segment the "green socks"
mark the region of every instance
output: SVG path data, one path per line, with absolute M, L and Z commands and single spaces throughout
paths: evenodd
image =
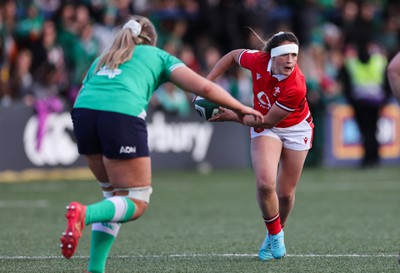
M 120 228 L 120 223 L 94 223 L 92 226 L 92 233 L 90 251 L 90 256 L 88 268 L 88 271 L 92 273 L 103 273 L 105 270 L 106 262 L 110 251 L 112 247 L 117 235 Z
M 86 213 L 85 224 L 88 225 L 93 223 L 102 222 L 111 222 L 116 223 L 125 222 L 130 220 L 134 214 L 136 208 L 134 202 L 127 197 L 121 196 L 115 196 L 97 203 L 87 206 Z
M 105 270 L 106 262 L 109 254 L 120 228 L 120 222 L 125 222 L 131 220 L 136 208 L 134 202 L 128 198 L 123 196 L 113 196 L 97 203 L 87 206 L 85 222 L 86 225 L 92 224 L 92 233 L 88 271 L 94 273 L 103 273 Z

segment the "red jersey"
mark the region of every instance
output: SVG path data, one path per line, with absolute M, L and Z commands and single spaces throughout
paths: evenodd
M 309 116 L 309 107 L 306 98 L 306 88 L 305 77 L 296 64 L 291 74 L 287 77 L 280 75 L 276 75 L 272 76 L 269 68 L 270 54 L 268 53 L 256 50 L 244 50 L 239 57 L 239 65 L 251 71 L 253 83 L 253 99 L 254 109 L 258 110 L 264 115 L 266 115 L 273 104 L 292 113 L 274 127 L 279 127 L 283 128 L 292 126 L 299 123 Z

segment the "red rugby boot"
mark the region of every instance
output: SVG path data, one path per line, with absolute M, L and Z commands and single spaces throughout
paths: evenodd
M 72 202 L 66 207 L 67 211 L 65 215 L 67 219 L 67 227 L 65 231 L 62 235 L 60 240 L 62 245 L 60 245 L 62 254 L 67 259 L 71 258 L 74 254 L 77 248 L 79 239 L 82 235 L 82 230 L 84 229 L 85 225 L 86 206 L 83 205 L 77 202 Z

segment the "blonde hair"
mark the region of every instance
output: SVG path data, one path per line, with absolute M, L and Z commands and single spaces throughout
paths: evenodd
M 113 43 L 110 48 L 106 51 L 100 59 L 96 67 L 96 71 L 100 69 L 101 67 L 106 66 L 108 69 L 113 70 L 123 63 L 131 59 L 134 49 L 135 45 L 145 44 L 155 46 L 157 42 L 157 34 L 154 26 L 151 21 L 147 18 L 142 16 L 134 15 L 129 18 L 128 22 L 133 19 L 141 25 L 141 30 L 138 36 L 134 37 L 131 30 L 128 28 L 122 28 L 118 33 Z

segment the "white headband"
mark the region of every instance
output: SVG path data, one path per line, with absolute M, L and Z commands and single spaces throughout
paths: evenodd
M 284 34 L 284 32 L 282 31 L 279 32 L 273 35 L 274 36 L 278 36 Z
M 293 53 L 298 54 L 299 48 L 297 44 L 285 44 L 271 49 L 271 57 L 274 57 L 286 54 Z
M 129 29 L 131 30 L 133 37 L 138 37 L 140 33 L 142 28 L 141 24 L 136 21 L 137 20 L 131 19 L 133 20 L 130 20 L 124 25 L 122 29 L 130 28 Z

